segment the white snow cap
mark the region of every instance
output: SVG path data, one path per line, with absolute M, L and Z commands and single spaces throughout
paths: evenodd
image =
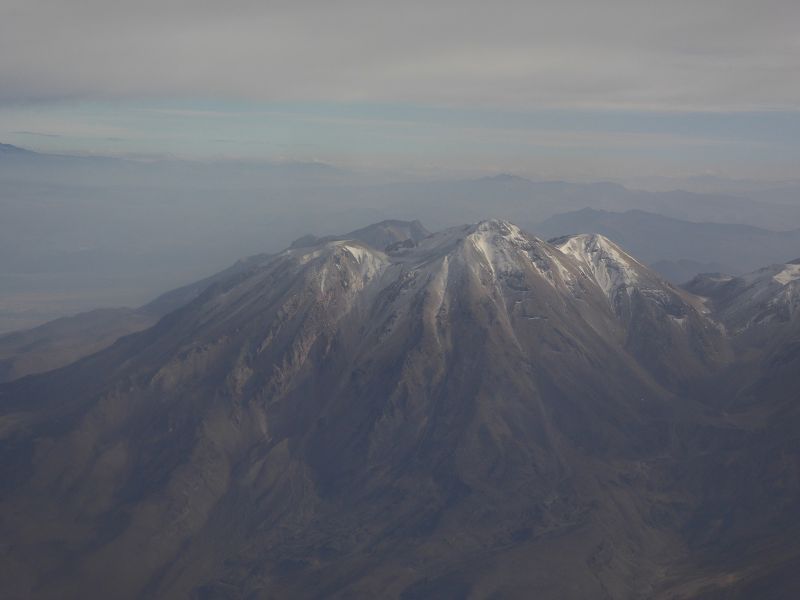
M 796 280 L 800 279 L 800 264 L 795 264 L 791 263 L 785 265 L 785 268 L 773 276 L 773 280 L 782 285 L 786 285 Z
M 639 275 L 638 270 L 643 267 L 638 261 L 620 249 L 614 242 L 599 234 L 580 234 L 554 239 L 551 243 L 563 253 L 577 260 L 585 274 L 596 281 L 603 290 L 608 298 L 612 299 L 618 292 L 635 286 L 639 281 Z

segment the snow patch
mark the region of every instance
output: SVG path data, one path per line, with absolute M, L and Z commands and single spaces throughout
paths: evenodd
M 473 235 L 471 238 L 473 245 L 484 255 L 487 264 L 493 275 L 495 274 L 494 261 L 494 254 L 492 246 L 487 240 L 485 235 Z
M 640 265 L 636 260 L 623 254 L 610 240 L 598 235 L 576 235 L 568 238 L 555 245 L 561 252 L 570 256 L 577 260 L 584 274 L 594 279 L 604 292 L 610 300 L 621 290 L 629 291 L 640 282 L 637 270 L 633 263 Z
M 557 256 L 545 248 L 545 253 L 550 260 L 551 264 L 555 265 L 556 269 L 557 270 L 562 281 L 566 283 L 569 283 L 573 281 L 573 276 L 571 272 L 564 266 Z
M 773 280 L 782 285 L 786 285 L 793 281 L 800 279 L 800 264 L 787 264 L 784 269 L 777 274 L 773 276 Z
M 351 254 L 355 258 L 357 262 L 362 263 L 369 259 L 370 253 L 366 249 L 362 247 L 343 244 L 342 248 Z
M 497 220 L 480 222 L 468 237 L 473 245 L 485 258 L 487 265 L 494 277 L 498 273 L 520 273 L 523 269 L 523 262 L 527 262 L 527 257 L 523 258 L 522 253 L 527 251 L 530 243 L 518 227 L 505 221 Z
M 366 278 L 371 278 L 379 272 L 387 262 L 382 254 L 371 251 L 365 247 L 346 243 L 342 243 L 340 247 L 354 258 L 360 269 L 361 274 Z
M 432 314 L 435 318 L 440 312 L 446 297 L 446 291 L 449 272 L 449 256 L 444 256 L 439 269 L 435 274 L 431 283 L 429 289 L 434 298 L 434 304 L 432 307 Z

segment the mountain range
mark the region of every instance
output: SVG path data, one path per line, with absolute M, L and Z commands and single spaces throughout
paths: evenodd
M 351 236 L 303 240 L 278 253 L 252 258 L 189 295 L 155 324 L 69 366 L 0 385 L 0 533 L 0 574 L 6 598 L 86 598 L 98 592 L 117 598 L 465 598 L 787 598 L 798 588 L 800 481 L 797 313 L 800 271 L 791 261 L 742 277 L 706 275 L 679 289 L 603 235 L 579 234 L 543 241 L 505 220 L 489 220 L 434 233 L 396 223 L 382 229 L 396 239 L 380 248 Z
M 757 200 L 733 194 L 688 192 L 680 189 L 665 191 L 649 191 L 634 189 L 612 182 L 532 181 L 521 176 L 501 175 L 456 181 L 410 182 L 367 187 L 352 190 L 353 199 L 364 205 L 388 207 L 397 218 L 417 218 L 435 228 L 450 226 L 455 218 L 479 220 L 490 215 L 499 216 L 529 228 L 553 216 L 590 207 L 596 210 L 615 212 L 639 210 L 689 222 L 747 225 L 778 231 L 800 229 L 800 202 Z

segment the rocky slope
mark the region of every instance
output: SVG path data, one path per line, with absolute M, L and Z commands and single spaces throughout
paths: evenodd
M 583 272 L 597 282 L 607 297 L 615 314 L 625 325 L 627 349 L 652 371 L 673 386 L 679 381 L 693 380 L 730 360 L 730 353 L 720 333 L 718 324 L 708 318 L 708 309 L 700 299 L 666 282 L 663 278 L 631 256 L 609 239 L 597 234 L 581 234 L 550 240 L 553 244 L 580 264 Z
M 239 261 L 219 273 L 162 294 L 152 301 L 136 309 L 126 308 L 100 309 L 58 319 L 31 329 L 0 335 L 0 382 L 13 380 L 23 376 L 59 368 L 107 347 L 122 336 L 143 330 L 153 325 L 162 317 L 190 302 L 211 285 L 225 280 L 265 259 L 269 255 L 256 255 Z M 292 246 L 297 247 L 341 239 L 354 239 L 381 250 L 392 244 L 416 242 L 430 234 L 417 220 L 411 222 L 391 220 L 365 227 L 341 236 L 329 236 L 323 240 L 310 236 L 299 239 Z
M 782 503 L 770 509 L 770 519 L 789 524 L 798 485 L 787 478 L 797 464 L 784 433 L 772 440 L 787 451 L 776 481 L 759 474 L 771 451 L 765 444 L 767 411 L 758 424 L 740 421 L 706 401 L 703 384 L 733 359 L 726 338 L 701 299 L 673 287 L 604 237 L 579 236 L 544 242 L 503 221 L 484 221 L 379 250 L 357 240 L 324 240 L 253 261 L 144 332 L 123 338 L 107 349 L 64 369 L 0 386 L 0 457 L 5 475 L 0 491 L 0 574 L 8 597 L 79 598 L 101 589 L 117 598 L 363 597 L 434 598 L 490 597 L 599 598 L 683 597 L 748 590 L 779 567 L 782 575 L 769 581 L 780 593 L 796 582 L 786 562 L 798 548 L 783 538 L 757 537 L 769 523 L 753 502 L 775 495 Z M 742 563 L 742 554 L 721 557 L 715 534 L 727 544 L 766 540 L 785 562 Z M 726 522 L 722 494 L 747 480 L 749 495 Z M 756 450 L 736 460 L 745 446 Z
M 795 321 L 800 313 L 800 259 L 788 263 L 769 266 L 741 276 L 735 276 L 717 273 L 699 275 L 687 284 L 687 289 L 709 299 L 716 315 L 730 330 L 732 334 L 737 335 L 755 327 L 776 325 Z

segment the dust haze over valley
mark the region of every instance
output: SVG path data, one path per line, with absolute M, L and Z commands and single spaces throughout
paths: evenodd
M 20 599 L 126 598 L 676 599 L 793 599 L 800 588 L 800 68 L 795 1 L 591 2 L 342 2 L 133 2 L 0 0 L 0 598 Z

